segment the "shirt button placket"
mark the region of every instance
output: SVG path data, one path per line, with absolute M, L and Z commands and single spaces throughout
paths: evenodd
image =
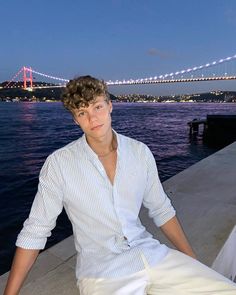
M 115 212 L 116 212 L 117 219 L 118 223 L 119 221 L 120 229 L 122 233 L 123 234 L 123 227 L 122 222 L 119 215 L 119 210 L 117 210 L 118 208 L 117 200 L 116 195 L 117 197 L 116 187 L 114 184 L 112 187 L 112 192 L 114 207 Z M 122 235 L 124 237 L 120 237 L 123 241 L 123 242 L 127 241 L 127 237 L 126 236 Z

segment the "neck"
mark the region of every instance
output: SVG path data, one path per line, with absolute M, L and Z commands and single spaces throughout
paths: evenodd
M 100 157 L 101 157 L 105 156 L 109 154 L 117 148 L 117 144 L 116 137 L 112 130 L 112 129 L 108 131 L 108 132 L 104 137 L 100 138 L 93 138 L 85 136 L 89 145 L 96 154 Z

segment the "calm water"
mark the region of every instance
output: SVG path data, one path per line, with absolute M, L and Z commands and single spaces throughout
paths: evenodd
M 40 169 L 47 155 L 56 149 L 76 139 L 81 135 L 81 131 L 74 125 L 69 113 L 65 111 L 60 103 L 0 103 L 0 275 L 9 269 L 15 246 L 14 245 L 17 234 L 20 230 L 23 222 L 27 216 L 37 188 L 38 176 Z M 178 103 L 166 104 L 144 103 L 120 103 L 114 104 L 113 119 L 113 127 L 119 132 L 145 142 L 153 152 L 158 166 L 160 177 L 162 181 L 172 176 L 203 158 L 211 154 L 217 150 L 203 145 L 201 141 L 190 143 L 188 135 L 189 131 L 187 122 L 195 118 L 205 118 L 207 114 L 220 113 L 236 113 L 236 104 L 210 104 Z M 71 234 L 71 227 L 64 214 L 58 218 L 57 226 L 48 242 L 48 247 Z

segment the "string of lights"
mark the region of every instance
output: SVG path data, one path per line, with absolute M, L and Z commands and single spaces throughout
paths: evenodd
M 17 76 L 23 71 L 23 66 L 15 75 L 8 83 L 5 87 L 8 88 L 11 83 L 13 83 Z
M 163 81 L 169 81 L 169 79 L 172 79 L 177 76 L 186 74 L 186 73 L 190 74 L 190 73 L 194 72 L 208 68 L 219 65 L 220 64 L 231 61 L 231 60 L 236 59 L 236 53 L 235 55 L 224 58 L 214 61 L 213 62 L 204 64 L 205 65 L 196 66 L 178 71 L 157 76 L 146 78 L 134 79 L 122 80 L 110 81 L 112 80 L 106 81 L 107 86 L 118 85 L 130 84 L 149 83 L 153 83 Z M 46 78 L 52 79 L 58 81 L 69 82 L 69 80 L 64 78 L 61 78 L 43 73 L 34 70 L 30 68 L 24 68 L 29 71 L 30 71 L 35 74 L 37 74 Z M 7 85 L 6 87 L 8 87 L 18 75 L 22 72 L 23 68 L 20 69 L 20 70 L 12 79 Z
M 67 79 L 57 77 L 49 75 L 36 71 L 32 69 L 26 68 L 28 70 L 33 72 L 31 73 L 34 73 L 44 77 L 56 80 L 67 82 L 69 82 L 69 80 Z
M 231 60 L 236 59 L 236 53 L 235 55 L 217 60 L 210 63 L 207 63 L 203 65 L 198 66 L 194 66 L 194 67 L 170 73 L 164 74 L 157 76 L 153 77 L 136 79 L 122 80 L 116 80 L 115 82 L 110 80 L 105 83 L 108 85 L 115 85 L 120 84 L 118 85 L 127 84 L 133 84 L 147 82 L 151 82 L 156 81 L 161 79 L 165 79 L 174 77 L 188 73 L 194 72 L 199 70 L 203 70 L 203 69 L 212 67 L 217 65 L 220 64 L 231 61 Z M 38 72 L 32 69 L 32 72 L 39 75 L 52 79 L 66 82 L 70 81 L 67 79 L 57 77 Z
M 218 60 L 219 61 L 214 61 L 210 63 L 208 63 L 204 65 L 196 66 L 192 68 L 185 69 L 177 72 L 163 75 L 160 75 L 159 78 L 175 76 L 181 74 L 183 74 L 199 70 L 210 67 L 215 66 L 222 63 L 227 62 L 233 59 L 236 59 L 236 54 L 233 56 Z
M 118 85 L 127 84 L 132 84 L 149 82 L 153 82 L 161 80 L 165 80 L 167 78 L 172 78 L 176 76 L 181 75 L 188 73 L 194 72 L 199 70 L 203 70 L 203 69 L 212 67 L 223 63 L 228 62 L 234 59 L 236 59 L 236 53 L 235 55 L 228 57 L 220 59 L 221 60 L 214 61 L 210 63 L 204 64 L 206 65 L 195 66 L 191 68 L 185 69 L 178 71 L 170 73 L 164 74 L 158 76 L 146 78 L 137 79 L 121 80 L 122 81 L 117 80 L 114 82 L 110 80 L 107 83 L 107 85 L 115 85 L 120 84 Z

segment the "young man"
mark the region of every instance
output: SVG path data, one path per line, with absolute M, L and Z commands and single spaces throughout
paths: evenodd
M 236 294 L 236 288 L 235 284 L 197 261 L 193 252 L 175 215 L 175 211 L 164 191 L 159 179 L 154 157 L 146 145 L 135 140 L 116 133 L 111 126 L 111 118 L 112 106 L 105 83 L 90 76 L 83 76 L 70 81 L 67 85 L 63 98 L 64 106 L 72 113 L 75 123 L 79 125 L 84 133 L 83 137 L 56 151 L 48 157 L 40 173 L 38 192 L 33 203 L 29 218 L 25 221 L 24 226 L 16 241 L 17 249 L 4 295 L 10 295 L 17 294 L 29 270 L 37 257 L 39 250 L 44 248 L 47 239 L 56 223 L 56 219 L 64 206 L 73 227 L 75 244 L 78 254 L 76 270 L 76 274 L 81 295 L 133 295 L 156 294 L 160 295 L 197 294 Z M 173 250 L 154 239 L 141 223 L 138 216 L 142 203 L 149 211 L 149 215 L 178 250 Z

